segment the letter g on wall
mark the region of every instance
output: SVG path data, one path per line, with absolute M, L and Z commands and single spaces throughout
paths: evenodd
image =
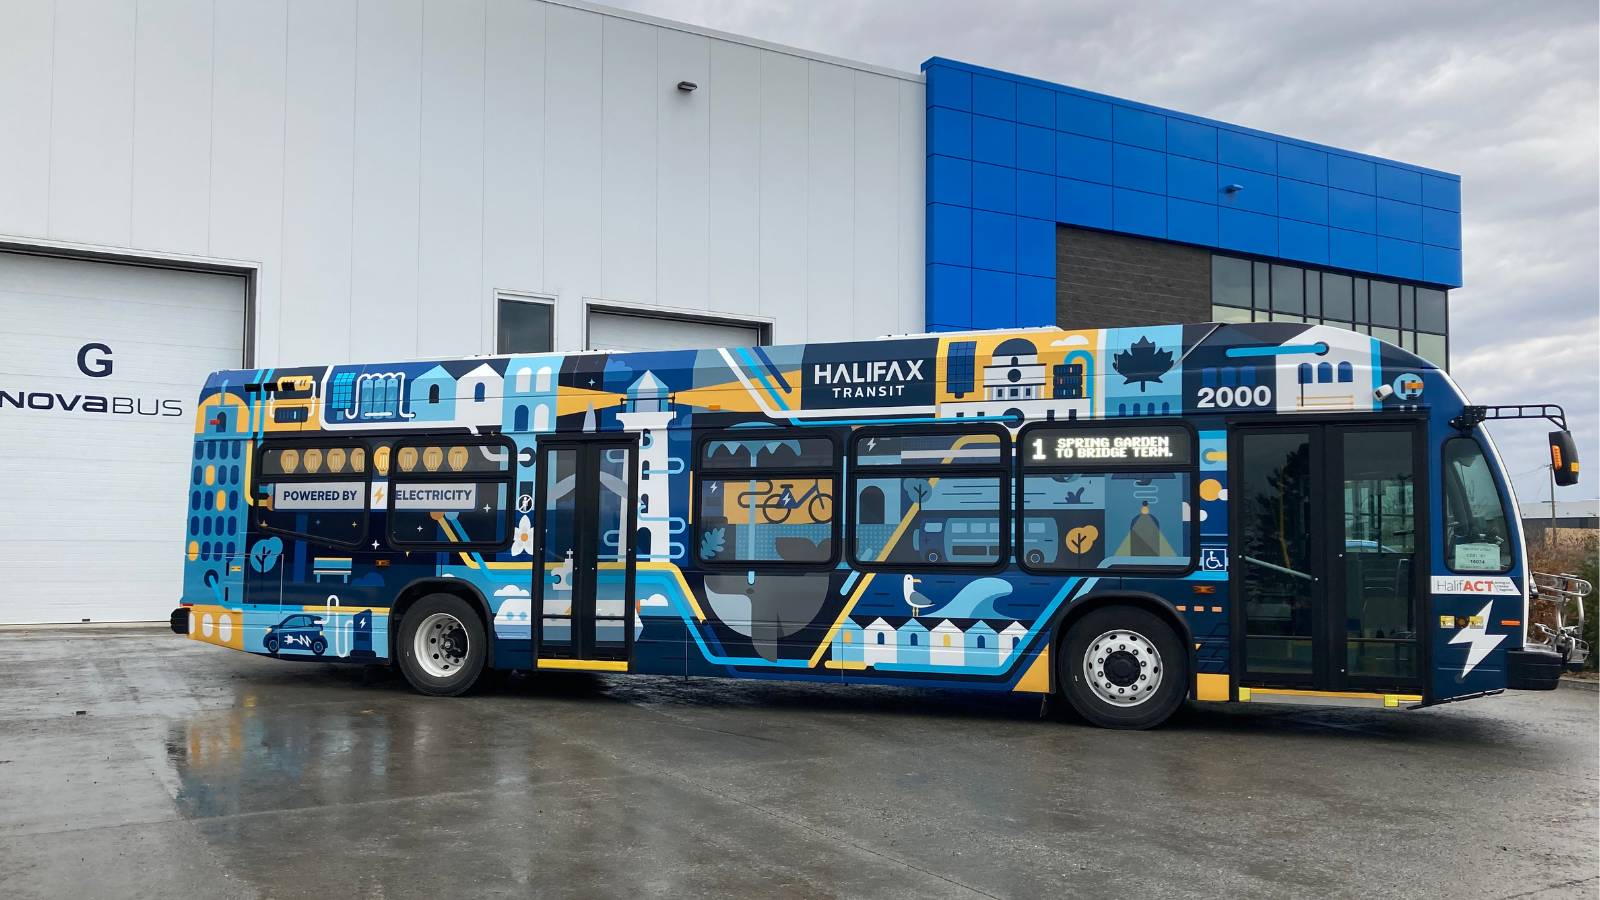
M 105 377 L 111 375 L 113 371 L 112 349 L 107 345 L 96 341 L 82 345 L 77 353 L 77 365 L 81 372 L 87 376 L 93 378 Z

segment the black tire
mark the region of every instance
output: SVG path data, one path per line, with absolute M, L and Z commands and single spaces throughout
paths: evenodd
M 1075 710 L 1092 724 L 1113 729 L 1147 729 L 1161 724 L 1181 706 L 1188 692 L 1188 657 L 1183 642 L 1162 617 L 1138 607 L 1118 605 L 1093 610 L 1075 622 L 1059 642 L 1056 669 L 1058 687 Z M 1099 686 L 1108 694 L 1149 690 L 1148 694 L 1125 705 L 1105 700 L 1089 682 L 1083 662 L 1092 649 L 1106 655 L 1092 657 L 1100 668 L 1090 669 L 1106 679 Z M 1095 642 L 1108 634 L 1122 639 L 1107 638 L 1095 646 Z M 1151 646 L 1160 660 L 1151 659 Z
M 270 654 L 276 656 L 280 646 L 280 641 L 276 635 L 268 635 L 264 638 L 263 645 L 265 650 Z
M 311 645 L 311 649 L 314 655 L 321 656 L 325 651 L 327 647 L 326 641 L 320 637 L 313 640 Z
M 450 594 L 431 594 L 420 599 L 406 610 L 400 624 L 396 642 L 396 656 L 402 673 L 410 685 L 420 693 L 432 696 L 458 696 L 471 690 L 478 682 L 486 666 L 488 645 L 484 625 L 475 607 L 461 598 Z M 459 621 L 466 644 L 466 654 L 460 665 L 447 675 L 441 676 L 428 671 L 416 655 L 416 635 L 422 624 L 432 616 L 439 613 L 447 614 Z

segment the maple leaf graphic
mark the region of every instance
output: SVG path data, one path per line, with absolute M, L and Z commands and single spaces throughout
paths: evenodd
M 1155 344 L 1146 337 L 1142 337 L 1128 349 L 1117 353 L 1113 356 L 1113 369 L 1125 378 L 1124 384 L 1139 383 L 1141 393 L 1146 392 L 1148 382 L 1159 381 L 1172 368 L 1173 360 L 1171 351 L 1158 350 Z

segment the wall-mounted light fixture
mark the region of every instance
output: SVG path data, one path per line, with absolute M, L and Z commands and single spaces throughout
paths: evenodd
M 1243 184 L 1231 183 L 1224 187 L 1224 192 L 1230 194 L 1238 193 L 1244 189 Z
M 677 90 L 687 93 L 695 91 L 698 86 L 695 82 L 685 80 L 678 82 L 676 86 Z

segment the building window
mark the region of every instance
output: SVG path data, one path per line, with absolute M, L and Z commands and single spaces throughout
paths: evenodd
M 1005 516 L 1009 498 L 1006 436 L 1001 430 L 977 425 L 971 430 L 862 429 L 852 443 L 851 494 L 856 500 L 851 527 L 851 559 L 861 567 L 925 568 L 997 565 L 1008 556 Z
M 1365 278 L 1311 268 L 1263 262 L 1222 255 L 1212 255 L 1212 321 L 1229 323 L 1281 321 L 1331 325 L 1367 334 L 1409 350 L 1445 369 L 1448 363 L 1447 293 L 1443 290 L 1381 279 Z
M 553 329 L 554 307 L 552 301 L 522 295 L 500 294 L 497 298 L 497 325 L 496 352 L 500 354 L 516 354 L 547 353 L 553 351 Z

